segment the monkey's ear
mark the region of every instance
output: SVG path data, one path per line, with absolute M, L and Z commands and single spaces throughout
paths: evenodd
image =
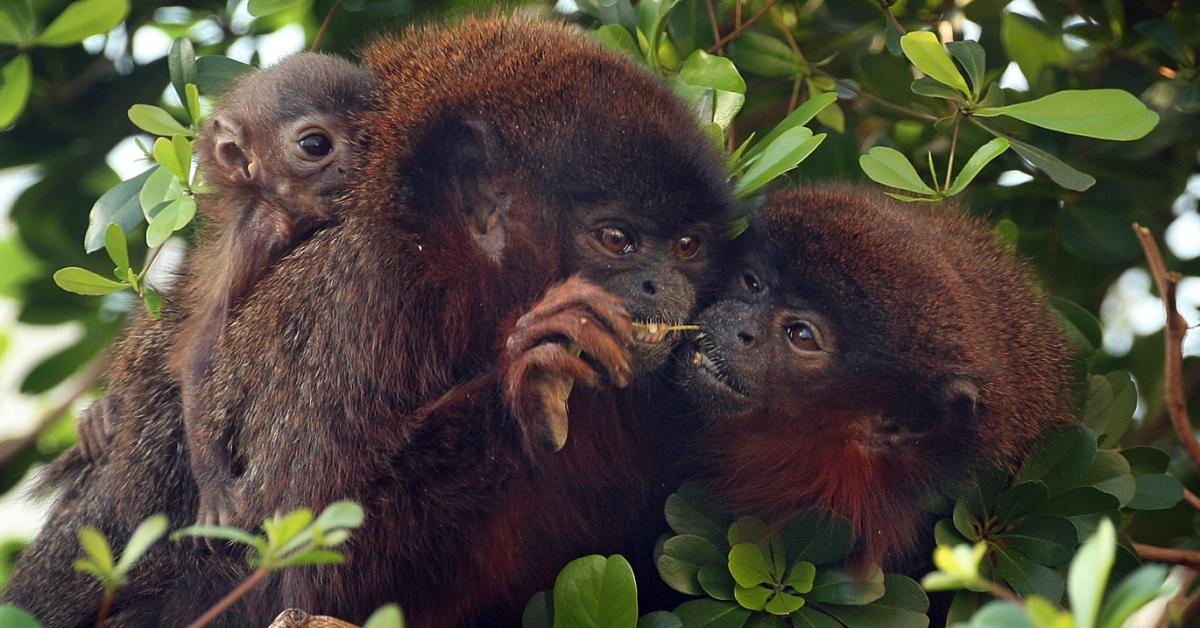
M 209 128 L 213 149 L 213 156 L 218 168 L 232 178 L 247 183 L 252 181 L 258 168 L 249 149 L 249 143 L 240 124 L 227 116 L 219 115 L 212 120 Z
M 439 183 L 444 189 L 443 200 L 462 218 L 466 232 L 482 252 L 494 261 L 499 262 L 507 241 L 507 226 L 510 197 L 499 168 L 500 162 L 497 136 L 490 124 L 482 121 L 453 119 L 447 122 L 436 156 Z

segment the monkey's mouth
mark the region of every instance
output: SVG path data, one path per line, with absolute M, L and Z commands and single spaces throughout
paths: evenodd
M 634 340 L 641 343 L 650 344 L 658 344 L 663 342 L 669 334 L 678 332 L 684 329 L 689 329 L 693 326 L 683 325 L 674 325 L 660 322 L 642 321 L 635 321 L 633 324 L 633 330 L 632 335 Z
M 709 381 L 715 383 L 741 397 L 748 397 L 749 393 L 744 385 L 737 377 L 726 359 L 715 344 L 707 334 L 702 332 L 697 334 L 692 343 L 691 362 L 694 368 Z

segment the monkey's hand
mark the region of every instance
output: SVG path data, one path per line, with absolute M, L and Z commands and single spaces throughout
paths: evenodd
M 112 420 L 115 413 L 114 402 L 112 396 L 105 394 L 95 401 L 78 416 L 76 424 L 78 435 L 78 449 L 87 462 L 95 462 L 106 452 L 109 446 L 113 432 Z
M 540 302 L 517 321 L 515 328 L 507 340 L 502 361 L 503 392 L 521 430 L 526 451 L 532 455 L 535 443 L 553 452 L 565 446 L 568 426 L 567 400 L 576 381 L 591 387 L 599 387 L 605 379 L 619 387 L 626 387 L 632 375 L 629 363 L 628 348 L 632 341 L 632 322 L 619 298 L 582 278 L 572 277 L 548 290 Z

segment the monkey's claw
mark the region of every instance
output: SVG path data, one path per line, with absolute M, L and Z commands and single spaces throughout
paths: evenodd
M 78 416 L 76 424 L 78 435 L 78 447 L 85 459 L 92 462 L 97 461 L 109 447 L 113 431 L 112 418 L 115 412 L 111 396 L 106 394 L 95 401 Z

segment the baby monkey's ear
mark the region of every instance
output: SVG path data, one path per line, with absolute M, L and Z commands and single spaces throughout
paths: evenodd
M 225 115 L 217 115 L 210 123 L 209 132 L 212 136 L 213 156 L 218 168 L 232 179 L 247 183 L 252 182 L 259 169 L 252 149 L 241 124 L 232 117 Z

